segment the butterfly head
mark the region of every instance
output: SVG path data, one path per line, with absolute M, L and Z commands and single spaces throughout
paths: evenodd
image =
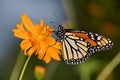
M 64 27 L 60 25 L 59 24 L 58 29 L 59 30 L 55 31 L 55 33 L 59 39 L 60 40 L 62 40 L 64 38 L 65 32 Z

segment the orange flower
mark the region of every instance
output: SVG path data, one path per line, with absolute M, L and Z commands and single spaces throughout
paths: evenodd
M 14 35 L 16 37 L 23 39 L 23 40 L 20 45 L 21 49 L 24 50 L 24 53 L 29 56 L 30 56 L 34 53 L 37 54 L 39 59 L 43 59 L 46 63 L 49 63 L 51 59 L 52 58 L 59 61 L 60 59 L 59 55 L 60 53 L 59 48 L 60 50 L 60 43 L 55 41 L 55 39 L 51 37 L 52 33 L 55 30 L 48 25 L 45 25 L 43 20 L 40 20 L 40 24 L 33 24 L 32 22 L 26 14 L 22 14 L 21 21 L 22 19 L 21 23 L 17 24 L 17 29 L 13 29 Z
M 35 73 L 38 73 L 40 75 L 45 73 L 46 69 L 43 67 L 38 65 L 34 67 L 36 68 L 34 69 Z
M 45 76 L 46 70 L 44 67 L 37 65 L 36 67 L 35 65 L 34 72 L 35 76 L 37 80 L 43 80 L 41 79 Z

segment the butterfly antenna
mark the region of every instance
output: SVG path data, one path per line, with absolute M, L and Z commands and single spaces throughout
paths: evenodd
M 58 22 L 57 24 L 56 22 L 49 22 L 58 26 L 60 25 L 58 23 L 59 23 L 60 23 L 61 19 L 55 14 L 57 13 L 53 13 L 53 14 L 58 21 Z
M 60 24 L 61 20 L 54 12 L 53 14 Z
M 52 14 L 55 16 L 59 23 L 60 23 L 61 20 L 60 19 L 55 13 Z M 68 21 L 66 21 L 65 24 L 70 27 L 71 27 Z M 59 25 L 59 24 L 53 22 L 54 24 Z
M 62 25 L 59 24 L 54 22 L 49 22 L 52 24 L 54 24 L 58 26 L 58 27 Z
M 55 22 L 49 22 L 52 24 L 58 25 L 60 25 Z

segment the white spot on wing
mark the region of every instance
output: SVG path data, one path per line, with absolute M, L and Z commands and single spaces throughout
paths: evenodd
M 97 40 L 100 40 L 101 38 L 101 36 L 99 36 L 98 35 Z
M 102 46 L 101 42 L 97 42 L 98 45 L 102 47 Z

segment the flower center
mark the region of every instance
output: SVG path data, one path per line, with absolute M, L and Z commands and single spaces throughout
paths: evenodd
M 50 32 L 49 27 L 47 30 L 47 27 L 44 27 L 40 30 L 38 38 L 40 39 L 38 40 L 42 40 L 48 37 L 49 37 L 52 32 L 51 30 Z
M 42 40 L 46 38 L 47 37 L 43 34 L 42 36 L 41 34 L 38 36 L 39 40 Z

